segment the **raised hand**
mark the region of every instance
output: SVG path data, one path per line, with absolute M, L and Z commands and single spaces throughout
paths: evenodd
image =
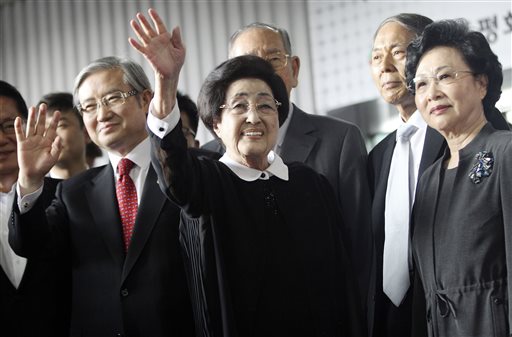
M 157 13 L 154 9 L 149 9 L 148 12 L 154 24 L 154 29 L 143 14 L 139 13 L 136 16 L 139 22 L 135 20 L 130 21 L 131 26 L 138 38 L 138 43 L 134 38 L 129 38 L 129 43 L 146 58 L 157 75 L 164 79 L 177 80 L 185 59 L 185 47 L 182 42 L 181 35 L 179 27 L 175 27 L 172 32 L 168 32 L 166 27 Z
M 44 177 L 56 163 L 60 154 L 62 147 L 60 140 L 56 133 L 57 124 L 60 118 L 60 112 L 56 111 L 46 127 L 46 117 L 47 107 L 45 104 L 41 104 L 37 115 L 35 107 L 30 108 L 25 132 L 23 131 L 21 118 L 17 117 L 15 121 L 15 130 L 17 142 L 17 150 L 19 170 L 18 182 L 23 194 L 27 194 L 35 191 L 42 185 Z

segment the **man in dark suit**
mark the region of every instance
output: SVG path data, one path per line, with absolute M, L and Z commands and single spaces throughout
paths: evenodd
M 370 199 L 366 171 L 367 152 L 360 130 L 353 124 L 332 117 L 314 115 L 306 113 L 291 103 L 287 118 L 279 130 L 275 151 L 288 163 L 296 161 L 304 163 L 327 177 L 333 188 L 341 206 L 344 225 L 348 236 L 345 243 L 353 262 L 362 294 L 362 298 L 366 299 L 371 259 L 371 228 L 369 215 Z M 229 48 L 229 57 L 251 54 L 264 58 L 272 64 L 276 72 L 283 80 L 290 96 L 292 89 L 297 86 L 300 66 L 300 60 L 298 56 L 293 55 L 289 35 L 284 29 L 261 23 L 253 23 L 240 29 L 231 36 Z M 215 151 L 224 152 L 220 141 L 216 139 L 203 147 Z
M 31 259 L 26 259 L 17 255 L 8 243 L 8 225 L 12 208 L 16 206 L 15 184 L 18 176 L 17 147 L 14 129 L 14 121 L 17 116 L 26 121 L 28 110 L 24 100 L 16 88 L 1 80 L 0 82 L 0 258 L 0 335 L 13 337 L 48 336 L 67 336 L 69 323 L 69 270 L 66 258 L 58 259 L 43 256 Z M 48 205 L 53 196 L 57 180 L 49 179 L 42 194 L 43 202 Z
M 178 241 L 179 209 L 168 202 L 158 187 L 156 175 L 150 164 L 150 146 L 145 127 L 145 120 L 152 94 L 150 83 L 141 67 L 134 62 L 113 57 L 107 57 L 92 62 L 79 73 L 75 81 L 75 98 L 91 140 L 108 152 L 110 164 L 86 171 L 59 184 L 52 204 L 46 211 L 37 196 L 45 175 L 57 160 L 61 147 L 59 138 L 55 138 L 56 124 L 60 115 L 55 113 L 45 132 L 45 107 L 40 108 L 37 123 L 35 109 L 29 113 L 27 132 L 23 133 L 19 120 L 16 125 L 19 151 L 20 172 L 18 187 L 21 198 L 19 212 L 14 212 L 11 239 L 19 254 L 30 257 L 45 253 L 71 257 L 72 289 L 71 336 L 194 336 L 191 306 Z M 133 163 L 133 168 L 126 175 L 122 168 L 127 159 Z M 119 186 L 131 181 L 130 187 L 124 190 Z
M 369 335 L 394 337 L 426 335 L 426 326 L 420 323 L 416 326 L 412 326 L 412 314 L 421 318 L 414 323 L 425 320 L 424 299 L 420 281 L 415 279 L 409 253 L 403 258 L 409 261 L 409 284 L 404 287 L 405 295 L 396 297 L 383 288 L 385 274 L 384 267 L 386 215 L 399 212 L 389 194 L 389 182 L 394 173 L 393 164 L 396 146 L 397 131 L 393 131 L 371 150 L 368 161 L 370 186 L 373 198 L 372 207 L 372 225 L 375 245 L 368 308 Z M 446 146 L 443 137 L 436 131 L 427 126 L 417 111 L 413 96 L 409 93 L 405 80 L 406 47 L 433 20 L 417 14 L 400 14 L 386 19 L 380 25 L 375 34 L 370 64 L 374 81 L 383 99 L 397 108 L 401 121 L 401 126 L 412 125 L 416 130 L 410 139 L 409 171 L 412 177 L 409 191 L 413 201 L 416 184 L 425 169 L 442 155 Z M 497 110 L 486 112 L 487 119 L 498 129 L 509 129 L 506 121 Z M 406 231 L 404 240 L 408 240 Z M 408 206 L 411 211 L 412 203 Z M 406 223 L 410 220 L 407 216 Z

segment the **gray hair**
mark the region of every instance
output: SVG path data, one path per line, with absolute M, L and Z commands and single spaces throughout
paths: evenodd
M 409 13 L 401 13 L 387 18 L 383 21 L 381 23 L 377 29 L 374 35 L 373 39 L 374 41 L 376 37 L 381 28 L 386 24 L 391 22 L 395 22 L 399 24 L 405 28 L 409 31 L 415 34 L 415 37 L 421 35 L 426 26 L 433 22 L 433 20 L 429 18 L 419 14 Z
M 131 86 L 140 93 L 147 89 L 152 91 L 150 82 L 142 67 L 137 63 L 131 60 L 120 58 L 113 56 L 98 59 L 92 62 L 80 71 L 80 72 L 76 77 L 74 83 L 74 101 L 75 105 L 79 103 L 78 98 L 78 90 L 88 76 L 101 71 L 106 70 L 121 69 L 123 72 L 123 82 Z
M 268 29 L 280 35 L 284 46 L 285 52 L 290 55 L 292 55 L 292 49 L 289 35 L 287 31 L 283 28 L 279 28 L 273 25 L 259 22 L 254 22 L 243 27 L 237 30 L 231 37 L 229 43 L 229 50 L 231 50 L 234 43 L 237 38 L 244 32 L 251 29 Z

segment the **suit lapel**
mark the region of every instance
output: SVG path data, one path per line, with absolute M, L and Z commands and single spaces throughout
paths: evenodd
M 27 260 L 27 265 L 19 287 L 16 289 L 9 279 L 4 270 L 1 266 L 0 269 L 0 287 L 3 287 L 2 291 L 4 294 L 7 290 L 8 292 L 13 294 L 20 290 L 22 287 L 24 283 L 24 279 L 27 272 L 28 266 L 28 262 Z
M 423 213 L 428 220 L 428 228 L 432 231 L 429 233 L 433 239 L 435 227 L 434 225 L 435 219 L 434 215 L 437 214 L 438 201 L 439 197 L 440 187 L 440 180 L 442 168 L 442 163 L 438 163 L 435 168 L 435 174 L 431 178 L 428 183 L 427 191 L 430 191 L 426 195 L 432 196 L 426 200 L 421 201 L 425 204 L 421 206 L 426 212 Z M 430 251 L 429 256 L 434 256 L 434 245 L 431 244 L 426 247 Z M 411 229 L 412 233 L 414 232 L 414 228 Z M 434 261 L 432 258 L 432 262 Z
M 293 162 L 295 161 L 305 163 L 317 141 L 317 138 L 311 134 L 317 130 L 311 123 L 308 123 L 306 113 L 301 110 L 294 105 L 294 108 L 292 118 L 284 139 L 280 156 L 283 158 L 284 162 Z
M 425 169 L 431 165 L 442 155 L 444 150 L 446 146 L 444 139 L 439 132 L 429 127 L 427 127 L 424 146 L 418 174 L 418 181 Z
M 394 150 L 396 143 L 396 130 L 390 135 L 392 135 L 389 139 L 388 143 L 382 157 L 382 165 L 379 177 L 378 178 L 380 183 L 378 187 L 384 188 L 384 192 L 387 188 L 387 178 L 390 172 L 390 167 Z
M 122 228 L 116 198 L 114 176 L 112 167 L 109 163 L 86 187 L 85 194 L 94 222 L 97 227 L 98 231 L 103 238 L 113 258 L 122 266 L 124 258 L 124 245 L 122 241 Z
M 381 167 L 379 174 L 376 178 L 378 182 L 375 188 L 374 201 L 374 207 L 378 210 L 379 217 L 372 222 L 374 227 L 373 229 L 374 233 L 384 233 L 384 214 L 386 195 L 388 179 L 393 152 L 396 144 L 396 130 L 387 137 L 385 149 L 382 155 L 382 158 L 380 163 Z M 379 247 L 383 244 L 384 237 L 383 236 L 379 238 L 377 243 Z
M 123 283 L 136 262 L 142 251 L 161 213 L 166 201 L 165 195 L 161 191 L 157 182 L 157 176 L 152 166 L 150 166 L 149 169 L 141 197 L 141 201 L 139 206 L 135 223 L 135 226 L 130 245 L 123 268 L 122 278 L 121 280 Z

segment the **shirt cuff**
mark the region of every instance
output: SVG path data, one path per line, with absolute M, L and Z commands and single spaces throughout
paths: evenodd
M 21 198 L 21 193 L 20 188 L 18 183 L 17 182 L 16 187 L 18 207 L 20 211 L 20 214 L 24 214 L 31 210 L 34 205 L 42 193 L 44 185 L 44 183 L 42 184 L 40 188 L 33 192 L 22 197 Z
M 168 134 L 177 126 L 180 119 L 180 114 L 177 102 L 171 113 L 163 119 L 159 119 L 158 117 L 154 116 L 152 112 L 153 110 L 153 102 L 152 100 L 149 107 L 149 111 L 147 119 L 147 124 L 150 130 L 158 137 L 162 139 Z

